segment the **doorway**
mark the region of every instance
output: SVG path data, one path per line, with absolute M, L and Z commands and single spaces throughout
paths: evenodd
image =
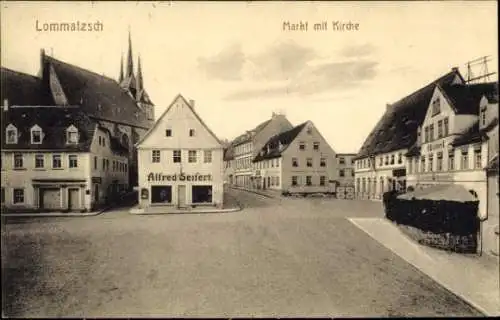
M 79 189 L 77 188 L 69 188 L 68 191 L 68 209 L 71 210 L 76 210 L 80 209 L 79 193 Z

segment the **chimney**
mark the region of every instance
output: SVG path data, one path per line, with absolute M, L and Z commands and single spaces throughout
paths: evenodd
M 8 111 L 9 108 L 8 103 L 8 99 L 4 99 L 3 104 L 3 109 L 4 111 Z
M 451 70 L 455 72 L 458 72 L 459 70 L 459 68 L 457 67 L 452 67 Z
M 195 100 L 191 100 L 193 99 L 189 100 L 190 105 L 193 109 L 195 106 Z
M 40 51 L 40 66 L 39 77 L 42 78 L 44 77 L 44 68 L 45 54 L 45 50 L 42 48 Z
M 386 111 L 388 111 L 391 107 L 392 105 L 388 103 L 386 105 Z

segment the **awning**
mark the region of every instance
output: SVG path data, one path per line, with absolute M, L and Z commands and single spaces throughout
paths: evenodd
M 417 187 L 416 191 L 408 192 L 398 196 L 397 198 L 401 199 L 405 199 L 409 200 L 415 198 L 415 199 L 436 200 L 442 200 L 460 202 L 469 202 L 478 201 L 478 199 L 473 195 L 464 187 L 460 185 L 452 184 L 438 184 L 433 186 L 427 187 L 420 189 Z

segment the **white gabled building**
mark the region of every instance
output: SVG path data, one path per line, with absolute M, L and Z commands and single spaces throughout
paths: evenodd
M 155 124 L 137 144 L 138 154 L 139 182 L 139 205 L 143 208 L 158 205 L 164 205 L 182 208 L 204 205 L 222 207 L 223 203 L 223 146 L 219 140 L 198 115 L 194 108 L 194 101 L 188 102 L 183 96 L 179 94 Z

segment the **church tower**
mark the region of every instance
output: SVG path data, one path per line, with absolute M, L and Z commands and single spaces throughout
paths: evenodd
M 123 79 L 121 79 L 120 84 L 122 88 L 126 89 L 133 98 L 136 99 L 137 91 L 137 86 L 135 77 L 134 72 L 133 64 L 132 45 L 130 30 L 129 29 L 128 47 L 127 62 L 125 74 L 123 75 Z M 123 66 L 123 62 L 122 63 Z
M 137 82 L 137 93 L 136 100 L 139 107 L 145 111 L 147 115 L 148 120 L 154 120 L 154 106 L 149 97 L 144 87 L 142 72 L 140 54 L 138 58 Z

